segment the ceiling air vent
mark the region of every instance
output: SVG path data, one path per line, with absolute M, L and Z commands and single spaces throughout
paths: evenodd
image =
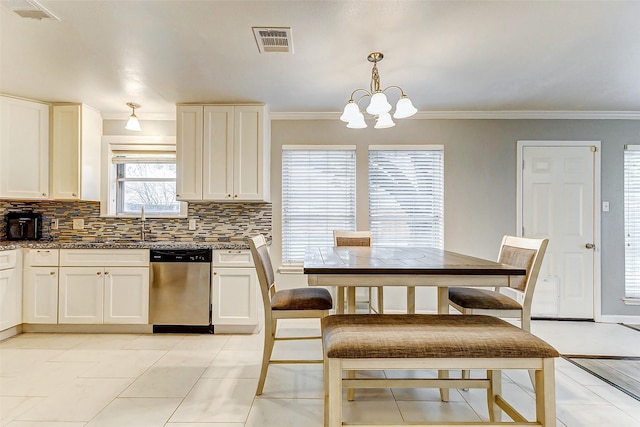
M 292 33 L 290 27 L 252 27 L 255 39 L 260 53 L 293 53 Z
M 0 0 L 0 4 L 19 15 L 20 17 L 25 18 L 42 20 L 43 19 L 53 19 L 59 21 L 61 20 L 47 9 L 35 0 Z

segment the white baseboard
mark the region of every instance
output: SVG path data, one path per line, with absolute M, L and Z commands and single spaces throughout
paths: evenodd
M 640 316 L 622 315 L 602 315 L 600 321 L 602 323 L 615 323 L 636 324 L 640 324 Z

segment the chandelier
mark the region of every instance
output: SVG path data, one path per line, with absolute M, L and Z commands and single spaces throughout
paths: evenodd
M 369 62 L 373 62 L 372 72 L 370 86 L 370 90 L 362 89 L 357 89 L 352 92 L 349 100 L 340 118 L 343 122 L 347 122 L 347 127 L 356 129 L 367 128 L 363 114 L 360 110 L 359 103 L 363 98 L 370 97 L 370 102 L 365 112 L 375 117 L 376 123 L 374 128 L 378 129 L 383 128 L 387 128 L 395 126 L 390 113 L 392 107 L 389 103 L 384 92 L 394 87 L 400 91 L 400 98 L 397 103 L 393 118 L 399 119 L 413 116 L 417 111 L 410 100 L 399 86 L 389 86 L 384 89 L 380 90 L 380 79 L 377 66 L 377 63 L 383 59 L 383 54 L 379 52 L 372 52 L 367 58 Z M 354 95 L 364 92 L 355 102 Z

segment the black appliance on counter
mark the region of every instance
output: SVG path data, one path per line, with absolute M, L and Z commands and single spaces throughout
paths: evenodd
M 26 212 L 9 212 L 7 215 L 6 235 L 8 240 L 37 240 L 41 239 L 42 233 L 42 216 L 40 213 Z

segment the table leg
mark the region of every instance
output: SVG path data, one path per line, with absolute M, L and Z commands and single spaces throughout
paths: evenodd
M 356 313 L 356 287 L 352 286 L 348 286 L 347 289 L 347 313 L 352 314 Z
M 415 312 L 415 287 L 409 286 L 405 289 L 407 289 L 407 314 L 414 314 Z
M 448 287 L 438 287 L 438 314 L 449 314 L 448 295 Z M 441 401 L 449 401 L 449 389 L 440 389 Z M 438 378 L 444 379 L 449 378 L 449 370 L 440 370 L 438 374 Z
M 336 314 L 343 314 L 344 312 L 344 294 L 345 288 L 341 286 L 337 286 L 336 289 L 336 301 L 337 299 L 335 310 Z

